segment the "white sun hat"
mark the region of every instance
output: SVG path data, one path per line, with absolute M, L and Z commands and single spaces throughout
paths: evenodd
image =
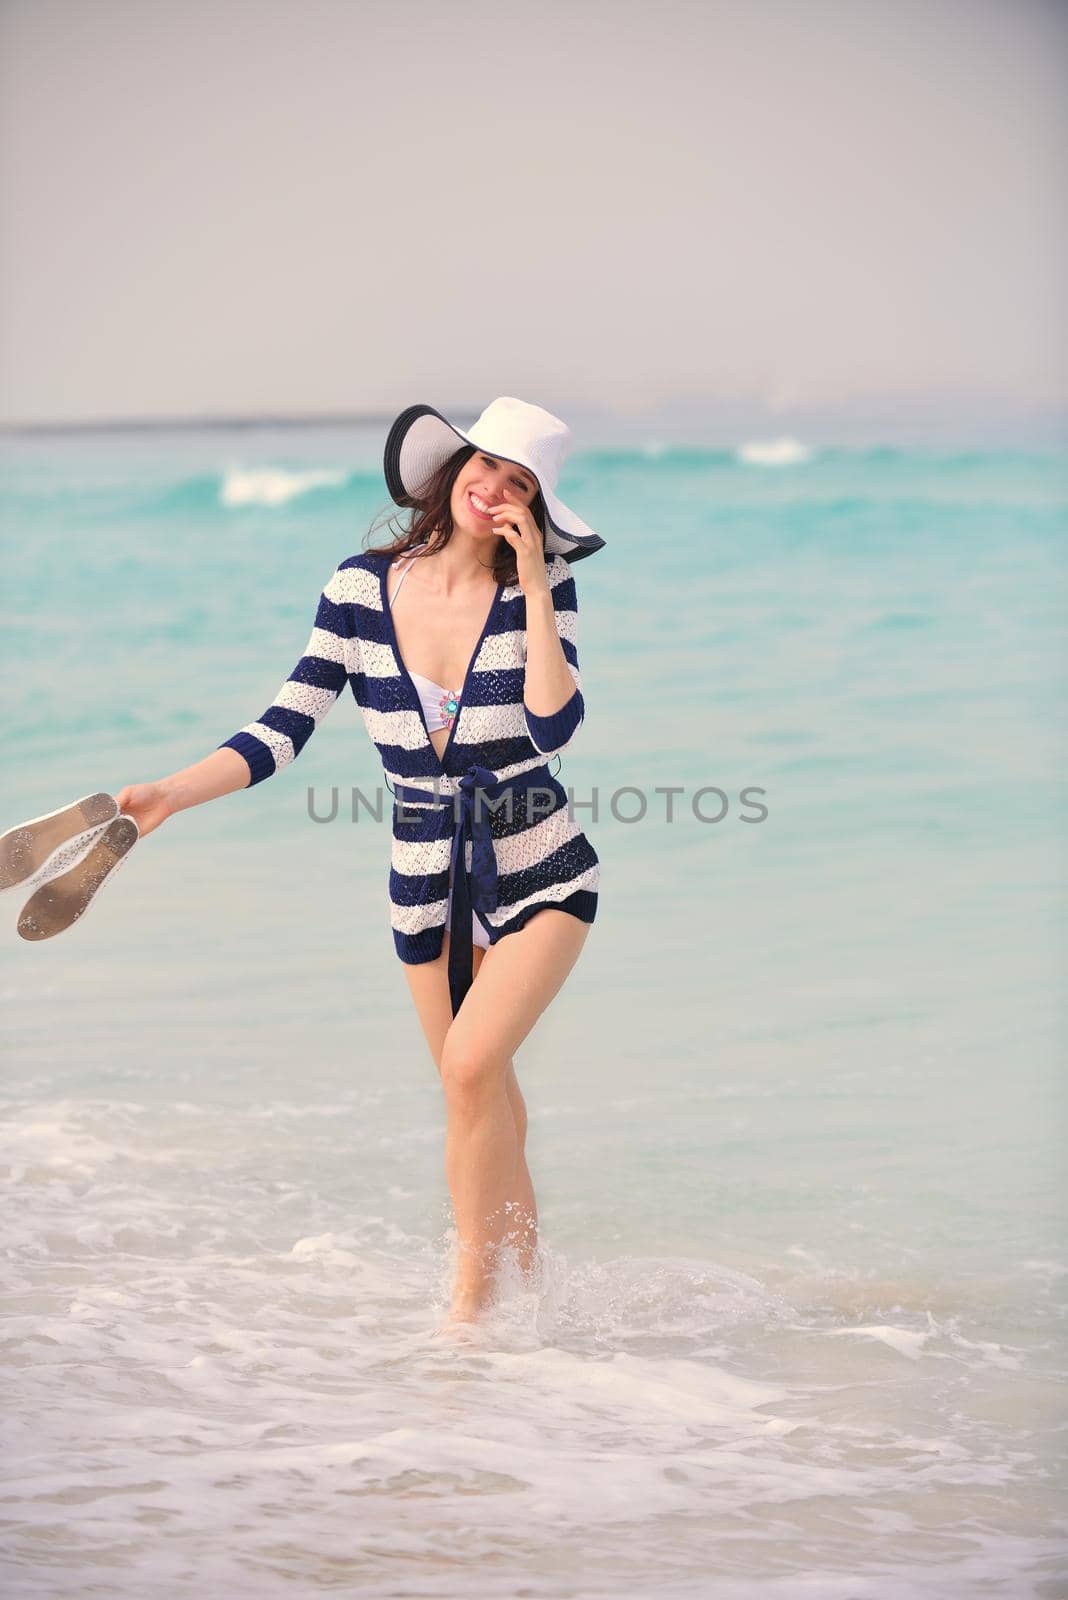
M 545 510 L 542 522 L 546 554 L 558 554 L 571 564 L 598 551 L 606 542 L 554 493 L 561 466 L 572 445 L 571 431 L 562 420 L 540 407 L 509 396 L 494 398 L 467 432 L 455 426 L 430 405 L 419 404 L 406 408 L 391 424 L 384 448 L 384 473 L 390 495 L 399 505 L 419 496 L 436 470 L 466 443 L 497 458 L 509 460 L 527 469 L 537 480 Z

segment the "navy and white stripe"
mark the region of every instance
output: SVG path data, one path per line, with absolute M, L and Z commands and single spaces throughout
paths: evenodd
M 577 648 L 577 597 L 571 568 L 560 555 L 549 556 L 546 565 L 558 635 L 575 686 L 573 696 L 551 717 L 534 716 L 523 703 L 526 648 L 525 598 L 518 583 L 498 587 L 460 692 L 460 708 L 440 761 L 427 731 L 418 695 L 399 654 L 384 589 L 389 557 L 365 552 L 341 562 L 322 591 L 306 650 L 264 714 L 218 746 L 234 748 L 249 763 L 251 787 L 295 760 L 348 681 L 390 785 L 421 787 L 444 798 L 456 794 L 460 777 L 474 763 L 505 779 L 538 767 L 570 743 L 584 719 L 584 704 Z M 488 915 L 492 940 L 516 929 L 542 906 L 559 906 L 592 923 L 599 884 L 599 857 L 568 813 L 566 792 L 554 779 L 555 807 L 547 814 L 528 814 L 526 799 L 490 816 L 498 873 L 498 910 Z M 452 806 L 395 806 L 389 889 L 392 927 L 398 956 L 407 963 L 433 960 L 442 949 L 449 883 L 449 859 L 455 822 Z

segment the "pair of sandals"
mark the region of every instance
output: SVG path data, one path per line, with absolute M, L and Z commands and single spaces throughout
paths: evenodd
M 22 938 L 33 941 L 45 940 L 68 929 L 85 913 L 105 883 L 111 881 L 141 835 L 134 817 L 120 813 L 117 801 L 109 794 L 100 791 L 9 829 L 0 836 L 0 892 L 20 886 L 33 891 L 18 915 L 17 930 Z

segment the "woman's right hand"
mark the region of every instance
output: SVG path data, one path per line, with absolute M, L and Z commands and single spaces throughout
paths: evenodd
M 171 815 L 171 809 L 162 784 L 157 782 L 125 786 L 115 796 L 121 813 L 133 816 L 142 837 L 151 832 Z

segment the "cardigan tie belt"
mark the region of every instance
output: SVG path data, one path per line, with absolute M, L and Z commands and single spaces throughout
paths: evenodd
M 507 795 L 541 787 L 554 798 L 559 790 L 546 764 L 509 779 L 498 779 L 490 769 L 472 763 L 458 780 L 458 795 L 443 797 L 412 786 L 396 784 L 394 794 L 402 802 L 428 803 L 441 809 L 448 807 L 457 813 L 451 848 L 452 910 L 448 972 L 451 1006 L 454 1018 L 473 980 L 472 911 L 476 912 L 492 937 L 493 931 L 485 921 L 485 912 L 497 910 L 497 869 L 490 820 L 480 794 L 493 801 Z M 470 838 L 472 859 L 470 875 L 467 870 L 465 843 Z

